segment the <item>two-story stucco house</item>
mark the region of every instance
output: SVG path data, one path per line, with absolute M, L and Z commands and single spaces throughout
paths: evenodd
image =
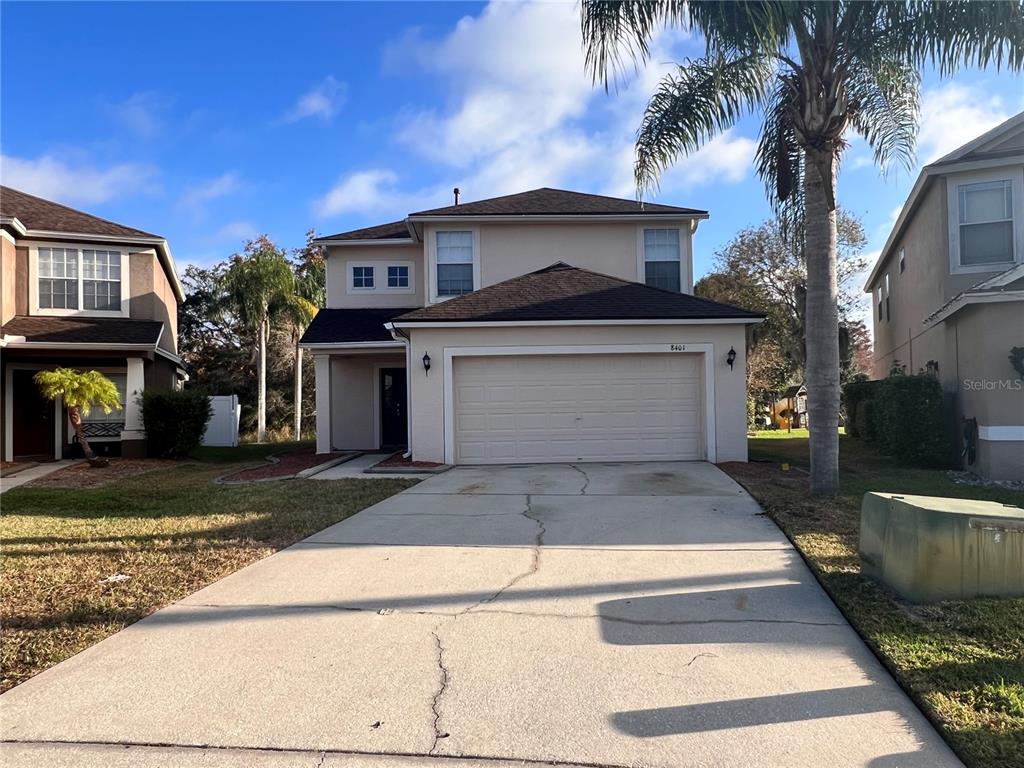
M 304 336 L 303 345 L 316 356 L 317 451 L 409 447 L 412 460 L 464 464 L 631 460 L 746 460 L 745 328 L 761 320 L 758 314 L 692 296 L 692 237 L 707 212 L 546 188 L 410 214 L 401 221 L 320 238 L 327 249 L 327 302 Z
M 112 222 L 6 187 L 0 187 L 0 237 L 2 241 L 2 271 L 0 275 L 0 428 L 3 460 L 72 457 L 79 450 L 60 403 L 45 402 L 32 378 L 37 371 L 60 366 L 101 371 L 117 385 L 124 408 L 109 414 L 94 409 L 84 421 L 85 432 L 97 453 L 137 456 L 145 454 L 145 437 L 137 395 L 149 387 L 177 388 L 185 375 L 177 351 L 177 306 L 184 296 L 166 239 Z
M 1013 347 L 1024 347 L 1024 190 L 1024 112 L 922 169 L 864 288 L 873 295 L 875 378 L 885 377 L 895 365 L 913 373 L 923 370 L 936 374 L 947 392 L 954 394 L 958 419 L 967 421 L 968 440 L 976 437 L 975 463 L 967 468 L 996 479 L 1024 479 L 1024 384 L 1008 358 Z

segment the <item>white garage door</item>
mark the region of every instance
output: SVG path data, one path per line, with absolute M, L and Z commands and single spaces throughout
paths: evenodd
M 464 464 L 581 461 L 639 461 L 704 459 L 705 452 L 701 390 L 702 356 L 694 354 L 594 354 L 480 357 L 456 357 L 454 363 L 454 460 Z

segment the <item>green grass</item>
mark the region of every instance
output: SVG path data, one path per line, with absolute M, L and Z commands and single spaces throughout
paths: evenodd
M 0 689 L 4 691 L 143 617 L 256 560 L 347 517 L 415 483 L 397 478 L 335 481 L 293 480 L 245 485 L 215 485 L 213 478 L 290 446 L 278 444 L 227 449 L 204 449 L 203 461 L 184 462 L 94 488 L 16 488 L 4 494 L 0 533 L 5 555 L 0 563 L 0 619 L 5 631 L 0 656 Z M 101 584 L 101 580 L 117 573 L 131 577 L 125 582 Z
M 725 464 L 723 468 L 744 484 L 798 547 L 826 589 L 858 631 L 935 724 L 969 768 L 1024 768 L 1024 599 L 984 599 L 919 606 L 904 603 L 886 589 L 861 574 L 857 552 L 860 500 L 867 490 L 988 500 L 1024 506 L 1024 493 L 996 487 L 973 487 L 954 483 L 943 471 L 900 467 L 889 458 L 876 455 L 869 444 L 841 436 L 841 491 L 835 499 L 814 499 L 807 494 L 808 449 L 807 437 L 774 435 L 753 437 L 749 442 L 751 464 Z M 782 462 L 793 466 L 788 472 L 781 471 Z

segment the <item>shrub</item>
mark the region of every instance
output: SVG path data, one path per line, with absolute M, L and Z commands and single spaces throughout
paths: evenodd
M 875 397 L 871 399 L 865 418 L 884 452 L 903 463 L 922 466 L 949 466 L 952 455 L 950 404 L 937 379 L 929 375 L 898 375 L 881 381 Z
M 179 391 L 161 390 L 146 390 L 141 397 L 142 415 L 147 437 L 149 455 L 161 458 L 184 458 L 191 454 L 200 444 L 212 411 L 208 397 L 201 390 L 183 390 Z
M 851 421 L 847 421 L 847 435 L 851 434 L 851 426 L 855 431 L 855 436 L 866 441 L 874 441 L 876 437 L 874 425 L 875 414 L 874 409 L 875 402 L 871 399 L 865 399 L 857 402 L 855 418 Z
M 862 402 L 869 401 L 877 395 L 881 381 L 873 381 L 863 380 L 847 383 L 842 390 L 842 405 L 846 415 L 846 424 L 847 434 L 852 437 L 859 437 L 863 439 L 872 439 L 867 431 L 861 430 L 861 419 L 859 406 Z

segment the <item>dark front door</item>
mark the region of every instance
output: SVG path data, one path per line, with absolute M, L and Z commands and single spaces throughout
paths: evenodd
M 12 370 L 12 387 L 13 411 L 12 418 L 14 458 L 52 459 L 54 455 L 54 403 L 43 397 L 38 386 L 33 380 L 34 370 Z
M 382 368 L 380 372 L 381 439 L 381 448 L 393 448 L 407 446 L 407 400 L 406 373 L 404 368 Z

